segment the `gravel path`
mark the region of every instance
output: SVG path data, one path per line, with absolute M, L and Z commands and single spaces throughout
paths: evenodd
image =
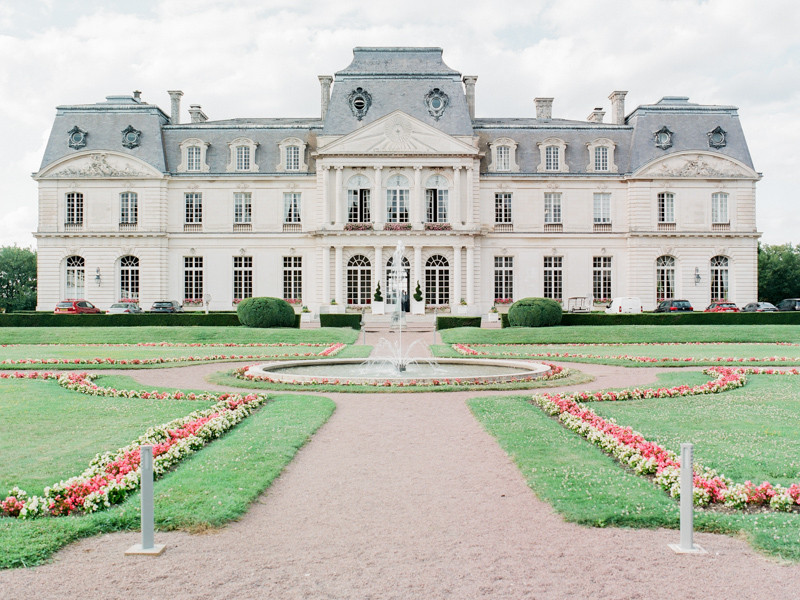
M 139 540 L 139 533 L 120 533 L 95 537 L 73 544 L 56 555 L 54 563 L 31 569 L 0 572 L 0 598 L 193 598 L 367 599 L 510 598 L 800 598 L 800 565 L 780 565 L 753 552 L 746 543 L 723 535 L 697 534 L 694 540 L 710 552 L 703 556 L 674 555 L 667 545 L 678 541 L 677 530 L 590 529 L 567 523 L 535 497 L 512 462 L 471 415 L 464 402 L 476 392 L 438 394 L 326 394 L 338 404 L 335 413 L 241 521 L 211 534 L 157 533 L 156 542 L 168 544 L 162 557 L 123 557 L 124 550 Z M 231 365 L 197 365 L 185 368 L 126 371 L 147 385 L 198 386 L 202 375 Z M 591 388 L 649 383 L 661 369 L 572 365 L 598 376 Z

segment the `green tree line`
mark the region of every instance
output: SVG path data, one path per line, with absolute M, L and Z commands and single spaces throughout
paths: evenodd
M 759 300 L 776 304 L 785 298 L 800 297 L 800 245 L 794 246 L 790 243 L 778 245 L 759 245 L 758 256 L 758 292 Z
M 10 312 L 21 310 L 34 310 L 37 302 L 37 253 L 27 248 L 20 248 L 15 245 L 0 247 L 0 311 Z

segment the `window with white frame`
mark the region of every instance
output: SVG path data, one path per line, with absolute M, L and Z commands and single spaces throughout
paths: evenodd
M 243 299 L 253 297 L 253 258 L 250 256 L 233 256 L 233 300 L 235 304 Z
M 604 256 L 595 256 L 593 259 L 593 296 L 596 301 L 607 302 L 611 300 L 612 296 L 612 258 Z
M 243 137 L 239 137 L 228 143 L 229 151 L 229 161 L 227 167 L 227 172 L 258 172 L 258 166 L 255 162 L 256 151 L 258 144 L 249 138 Z
M 506 304 L 513 300 L 513 257 L 505 256 L 494 256 L 494 302 L 498 303 Z
M 140 280 L 139 269 L 139 257 L 127 255 L 120 258 L 120 280 L 119 297 L 121 302 L 124 299 L 130 299 L 134 300 L 139 298 L 139 284 Z
M 441 306 L 449 304 L 450 296 L 450 270 L 449 263 L 445 257 L 440 255 L 433 255 L 426 261 L 425 270 L 425 301 L 426 305 Z
M 352 305 L 367 305 L 371 303 L 372 296 L 371 294 L 372 286 L 371 282 L 372 274 L 372 269 L 370 261 L 365 257 L 361 255 L 357 255 L 350 258 L 348 262 L 346 271 L 347 291 L 347 304 Z
M 371 191 L 369 187 L 370 183 L 368 179 L 363 175 L 355 175 L 348 180 L 348 206 L 347 223 L 367 223 L 371 222 L 370 201 Z
M 587 172 L 599 172 L 618 173 L 618 168 L 614 161 L 614 157 L 616 144 L 613 140 L 605 138 L 600 138 L 586 144 L 589 152 L 589 163 L 587 166 Z
M 138 221 L 138 195 L 134 192 L 124 192 L 120 194 L 120 224 L 136 224 Z
M 196 192 L 187 192 L 185 195 L 185 224 L 202 224 L 202 193 Z
M 512 199 L 512 193 L 506 192 L 495 193 L 495 223 L 500 224 L 508 224 L 512 223 L 512 205 L 511 207 Z
M 284 223 L 301 223 L 301 193 L 295 192 L 284 193 Z
M 386 222 L 391 223 L 405 223 L 409 222 L 409 181 L 404 175 L 393 175 L 387 181 L 387 191 L 386 210 L 387 208 Z
M 201 169 L 201 148 L 198 146 L 190 146 L 186 149 L 187 155 L 187 164 L 186 171 L 195 171 L 199 172 Z
M 426 184 L 426 214 L 427 222 L 432 223 L 449 223 L 448 211 L 449 193 L 447 179 L 440 175 L 433 175 L 428 180 Z
M 500 146 L 497 150 L 497 171 L 510 171 L 510 150 L 508 146 Z
M 604 146 L 600 146 L 595 149 L 594 158 L 594 167 L 595 171 L 599 172 L 608 171 L 608 148 Z
M 710 271 L 711 301 L 724 301 L 728 300 L 729 290 L 729 259 L 724 256 L 713 256 L 710 262 Z
M 611 194 L 603 192 L 604 193 L 594 193 L 593 198 L 593 222 L 596 224 L 607 224 L 611 223 L 610 206 Z
M 203 283 L 203 257 L 192 256 L 184 257 L 184 303 L 191 304 L 202 304 L 204 292 Z
M 298 304 L 302 299 L 302 257 L 296 256 L 290 256 L 288 257 L 283 257 L 283 298 L 288 301 L 293 300 Z
M 300 160 L 299 156 L 300 150 L 298 146 L 288 146 L 286 149 L 286 167 L 287 171 L 295 171 L 299 170 Z
M 250 148 L 247 146 L 236 146 L 236 169 L 240 171 L 246 171 L 250 169 Z
M 561 192 L 548 192 L 544 194 L 544 220 L 545 224 L 558 224 L 562 223 L 562 217 Z
M 83 224 L 84 216 L 84 197 L 82 193 L 78 192 L 70 192 L 66 194 L 66 203 L 65 224 L 78 225 Z
M 728 204 L 728 194 L 720 192 L 712 194 L 712 223 L 718 224 L 725 223 L 729 223 Z
M 566 161 L 566 142 L 558 138 L 549 138 L 537 144 L 540 151 L 540 163 L 536 170 L 539 172 L 559 172 L 564 173 L 569 171 Z
M 518 144 L 512 139 L 503 137 L 495 140 L 489 143 L 490 155 L 490 163 L 488 167 L 489 172 L 519 172 L 519 167 L 516 161 L 516 149 Z
M 252 222 L 252 215 L 251 192 L 234 192 L 234 224 L 247 224 Z
M 563 293 L 563 257 L 557 256 L 545 256 L 543 263 L 543 294 L 545 298 L 549 298 L 561 302 Z
M 675 257 L 665 255 L 657 258 L 656 263 L 656 301 L 660 302 L 664 300 L 675 298 Z
M 302 140 L 295 137 L 283 139 L 279 144 L 280 161 L 276 168 L 280 172 L 299 172 L 306 171 L 308 167 L 305 161 L 305 157 L 306 143 Z
M 85 297 L 85 260 L 82 256 L 68 256 L 65 262 L 65 297 L 71 299 L 79 299 Z
M 557 146 L 547 146 L 545 150 L 545 169 L 548 171 L 558 171 L 560 163 L 559 162 L 559 154 Z
M 210 144 L 197 138 L 189 138 L 180 142 L 181 160 L 177 168 L 177 172 L 192 172 L 196 173 L 205 172 L 209 172 L 209 167 L 206 161 L 207 153 L 207 149 Z
M 674 194 L 669 192 L 663 192 L 657 194 L 658 212 L 658 223 L 675 223 Z

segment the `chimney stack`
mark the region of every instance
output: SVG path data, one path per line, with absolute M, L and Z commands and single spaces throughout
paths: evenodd
M 135 101 L 140 102 L 141 100 L 141 91 L 137 90 L 134 90 L 133 93 L 133 97 Z
M 587 121 L 597 123 L 603 123 L 605 113 L 602 109 L 602 107 L 595 107 L 592 112 L 587 118 Z
M 320 75 L 318 77 L 321 87 L 321 119 L 324 120 L 326 116 L 328 109 L 330 99 L 331 85 L 333 81 L 333 77 L 328 75 Z
M 552 106 L 554 98 L 550 97 L 550 98 L 539 97 L 534 99 L 535 106 L 536 112 L 536 118 L 539 119 L 548 120 L 552 118 Z
M 194 104 L 190 105 L 189 112 L 192 123 L 199 123 L 207 121 L 208 117 L 206 115 L 202 110 L 200 105 Z
M 184 92 L 177 90 L 167 91 L 169 95 L 171 100 L 171 110 L 170 123 L 174 125 L 180 124 L 180 100 Z
M 464 76 L 462 80 L 465 86 L 466 97 L 469 115 L 471 119 L 475 119 L 475 85 L 478 78 L 477 76 Z
M 625 122 L 625 97 L 628 92 L 626 91 L 614 91 L 608 96 L 611 101 L 612 113 L 612 123 L 619 125 L 623 125 Z

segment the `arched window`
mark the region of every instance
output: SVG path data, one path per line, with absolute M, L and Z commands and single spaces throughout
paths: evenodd
M 426 187 L 427 222 L 432 223 L 448 223 L 448 182 L 446 178 L 440 175 L 433 175 L 427 180 Z
M 139 300 L 139 283 L 140 279 L 139 272 L 139 261 L 138 257 L 132 256 L 123 256 L 120 260 L 120 289 L 119 296 L 121 301 L 125 299 Z
M 666 299 L 671 299 L 675 297 L 675 258 L 671 256 L 659 256 L 656 261 L 656 301 L 660 302 Z
M 85 294 L 85 261 L 83 257 L 79 256 L 70 256 L 66 258 L 65 287 L 65 298 L 78 299 L 83 298 Z
M 728 275 L 729 267 L 729 259 L 724 256 L 713 256 L 710 262 L 710 271 L 711 301 L 724 301 L 728 299 L 729 289 L 729 279 Z
M 138 223 L 138 194 L 134 192 L 124 192 L 120 194 L 120 225 L 133 225 Z
M 356 255 L 349 259 L 347 266 L 347 304 L 352 305 L 367 305 L 371 303 L 371 263 L 367 258 L 361 255 Z
M 404 175 L 394 175 L 389 178 L 387 182 L 387 211 L 386 222 L 391 223 L 405 223 L 409 222 L 409 181 Z
M 370 197 L 369 180 L 363 175 L 355 175 L 348 180 L 348 208 L 347 223 L 367 223 L 371 222 L 370 215 Z
M 385 296 L 387 304 L 395 304 L 398 291 L 402 297 L 402 292 L 410 293 L 410 261 L 403 256 L 399 270 L 399 290 L 394 289 L 394 283 L 393 278 L 395 270 L 394 261 L 394 257 L 390 257 L 386 264 L 386 271 Z
M 448 304 L 450 299 L 450 271 L 449 264 L 446 258 L 440 255 L 433 255 L 426 261 L 425 270 L 425 299 L 426 305 L 440 306 Z

